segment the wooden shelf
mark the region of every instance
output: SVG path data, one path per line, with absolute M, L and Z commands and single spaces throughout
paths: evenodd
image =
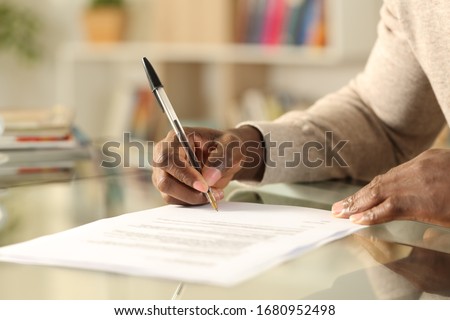
M 157 65 L 158 71 L 170 91 L 171 98 L 188 119 L 188 111 L 193 120 L 208 120 L 219 128 L 234 125 L 229 116 L 244 92 L 249 89 L 256 89 L 262 92 L 270 91 L 275 87 L 274 80 L 287 77 L 279 77 L 280 72 L 288 75 L 295 69 L 328 68 L 359 65 L 365 60 L 374 40 L 380 0 L 325 0 L 326 28 L 326 47 L 248 44 L 238 44 L 230 42 L 233 38 L 229 36 L 234 27 L 236 17 L 232 8 L 241 0 L 201 0 L 202 13 L 182 0 L 172 1 L 155 0 L 153 4 L 159 4 L 162 11 L 158 11 L 156 6 L 150 11 L 145 28 L 161 37 L 148 37 L 151 41 L 110 44 L 92 44 L 84 42 L 71 42 L 63 45 L 58 53 L 57 102 L 75 107 L 80 127 L 92 136 L 101 131 L 105 121 L 104 115 L 113 110 L 128 107 L 114 101 L 114 96 L 132 86 L 147 84 L 140 62 L 144 56 Z M 79 74 L 92 72 L 80 81 Z M 210 16 L 205 16 L 202 12 L 209 12 Z M 206 119 L 198 119 L 199 113 Z M 192 17 L 187 13 L 191 9 Z M 366 31 L 373 30 L 373 34 Z
M 145 55 L 152 61 L 169 62 L 208 63 L 243 64 L 281 65 L 304 66 L 328 66 L 342 62 L 344 57 L 339 51 L 329 47 L 321 48 L 286 46 L 270 46 L 235 44 L 173 44 L 129 42 L 115 44 L 104 44 L 68 43 L 61 48 L 60 59 L 73 62 L 128 62 L 137 61 Z

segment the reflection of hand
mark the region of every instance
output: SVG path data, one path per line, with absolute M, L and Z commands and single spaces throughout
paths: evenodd
M 429 228 L 424 232 L 423 239 L 424 243 L 428 246 L 436 250 L 446 252 L 450 254 L 450 233 L 448 232 L 446 233 L 439 230 L 435 228 Z
M 216 200 L 220 200 L 224 197 L 222 189 L 233 179 L 257 180 L 261 179 L 264 168 L 262 141 L 259 131 L 249 126 L 226 131 L 203 128 L 185 128 L 191 146 L 202 165 L 202 172 L 200 173 L 190 165 L 187 157 L 178 139 L 172 130 L 164 139 L 156 144 L 153 153 L 153 172 L 152 179 L 154 184 L 158 189 L 166 202 L 173 204 L 188 204 L 193 205 L 206 203 L 207 199 L 203 194 L 211 186 Z
M 414 159 L 395 168 L 384 174 L 377 177 L 369 184 L 353 195 L 333 205 L 333 214 L 338 217 L 349 218 L 354 222 L 360 224 L 376 224 L 398 219 L 403 220 L 413 220 L 450 227 L 450 202 L 447 197 L 450 189 L 450 150 L 438 149 L 433 149 L 425 152 Z
M 408 256 L 392 262 L 392 258 L 396 255 L 395 252 L 388 250 L 395 250 L 396 245 L 390 244 L 383 241 L 377 240 L 372 242 L 373 247 L 368 250 L 377 261 L 383 264 L 391 270 L 404 277 L 420 290 L 425 292 L 437 294 L 445 296 L 450 296 L 450 254 L 440 252 L 416 247 L 413 248 Z M 423 236 L 425 245 L 436 247 L 437 244 L 450 249 L 450 234 L 439 233 L 434 229 L 428 229 Z M 368 248 L 369 239 L 365 238 L 364 247 Z M 385 249 L 380 252 L 379 248 Z
M 382 264 L 386 264 L 404 257 L 407 254 L 409 254 L 409 251 L 406 253 L 403 247 L 391 242 L 383 241 L 376 238 L 363 236 L 358 234 L 354 234 L 353 237 L 358 241 L 376 261 Z

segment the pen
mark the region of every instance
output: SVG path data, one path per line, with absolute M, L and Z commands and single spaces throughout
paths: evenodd
M 146 57 L 143 57 L 142 61 L 153 93 L 155 96 L 163 111 L 166 115 L 182 146 L 185 151 L 192 166 L 199 172 L 201 172 L 201 166 L 190 145 L 189 144 L 188 139 L 182 126 L 165 91 L 161 82 L 153 67 Z M 205 194 L 207 199 L 213 208 L 218 211 L 217 203 L 210 186 Z

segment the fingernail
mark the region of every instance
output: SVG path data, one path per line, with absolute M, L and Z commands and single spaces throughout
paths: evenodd
M 222 176 L 222 173 L 218 169 L 210 167 L 205 167 L 202 172 L 203 176 L 205 179 L 208 185 L 208 186 L 212 186 L 218 181 L 219 181 Z
M 339 216 L 342 212 L 344 208 L 344 201 L 340 201 L 338 202 L 333 204 L 332 209 L 332 214 L 336 216 Z
M 205 182 L 200 181 L 196 181 L 193 183 L 193 187 L 194 189 L 203 193 L 207 192 L 209 187 L 208 186 Z
M 349 217 L 350 221 L 354 223 L 359 223 L 363 222 L 365 218 L 364 214 L 360 213 L 361 214 L 355 214 Z

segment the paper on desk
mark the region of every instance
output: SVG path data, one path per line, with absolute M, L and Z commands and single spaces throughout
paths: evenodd
M 310 249 L 342 237 L 361 228 L 346 220 L 334 218 L 326 211 L 308 208 L 241 203 L 221 202 L 219 213 L 214 212 L 209 206 L 197 207 L 166 206 L 97 221 L 77 228 L 18 244 L 0 248 L 0 261 L 61 266 L 108 271 L 132 275 L 157 277 L 227 286 L 233 285 Z

